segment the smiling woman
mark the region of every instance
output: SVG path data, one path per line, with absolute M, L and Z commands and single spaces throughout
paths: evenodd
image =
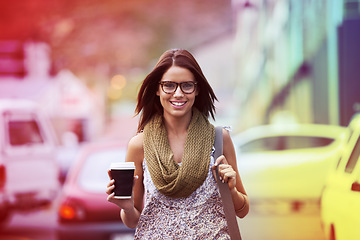
M 235 151 L 229 133 L 223 129 L 223 155 L 215 159 L 214 152 L 215 127 L 207 120 L 210 115 L 214 118 L 216 96 L 193 56 L 186 50 L 175 49 L 167 51 L 161 56 L 155 67 L 144 80 L 139 92 L 136 113 L 141 115 L 138 127 L 138 134 L 129 141 L 126 161 L 135 163 L 135 173 L 132 199 L 123 200 L 115 199 L 113 191 L 115 181 L 111 179 L 107 187 L 108 200 L 121 208 L 121 219 L 129 227 L 136 228 L 135 239 L 172 239 L 176 238 L 203 239 L 230 239 L 229 225 L 225 217 L 222 199 L 212 172 L 218 167 L 220 179 L 228 185 L 233 203 L 234 211 L 238 217 L 245 217 L 249 210 L 249 201 L 237 170 Z
M 168 72 L 168 74 L 175 72 L 175 70 L 180 70 L 188 71 L 187 74 L 188 78 L 183 78 L 183 81 L 193 81 L 196 85 L 198 92 L 194 106 L 208 118 L 210 114 L 214 120 L 215 114 L 215 108 L 214 103 L 217 99 L 213 90 L 209 84 L 196 60 L 188 51 L 182 50 L 168 50 L 160 58 L 154 69 L 148 75 L 144 80 L 138 95 L 138 103 L 136 109 L 137 114 L 143 113 L 140 116 L 140 121 L 138 127 L 138 132 L 142 131 L 145 125 L 150 119 L 154 113 L 161 114 L 163 113 L 163 108 L 160 103 L 160 100 L 155 93 L 159 91 L 159 82 L 164 80 L 171 81 L 167 79 L 165 74 L 173 65 L 177 67 Z

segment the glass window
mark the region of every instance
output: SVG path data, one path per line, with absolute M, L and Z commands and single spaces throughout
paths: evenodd
M 251 141 L 241 146 L 240 147 L 241 152 L 252 152 L 273 151 L 286 150 L 299 149 L 319 147 L 323 147 L 328 145 L 332 143 L 334 139 L 322 137 L 297 136 L 276 136 L 274 137 L 268 137 Z
M 350 173 L 354 170 L 355 167 L 360 155 L 360 136 L 357 140 L 357 141 L 350 156 L 345 168 L 345 172 Z
M 346 142 L 345 146 L 348 145 L 349 145 L 349 141 L 350 141 L 352 136 L 354 132 L 354 129 L 352 128 L 348 128 L 349 130 L 348 134 L 349 133 L 347 140 L 346 138 Z M 341 161 L 342 163 L 343 156 L 341 156 L 337 162 L 336 169 L 339 168 Z
M 78 182 L 80 186 L 86 191 L 100 193 L 104 192 L 104 187 L 108 183 L 109 179 L 107 172 L 112 162 L 124 162 L 125 160 L 126 150 L 114 149 L 116 150 L 102 150 L 104 151 L 94 153 L 88 156 L 84 163 L 82 167 L 78 178 Z
M 28 145 L 35 144 L 39 144 L 44 142 L 43 138 L 41 135 L 40 129 L 38 123 L 34 120 L 11 120 L 9 121 L 8 122 L 8 131 L 10 143 L 10 145 L 15 146 Z

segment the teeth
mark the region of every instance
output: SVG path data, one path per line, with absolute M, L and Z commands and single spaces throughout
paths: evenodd
M 172 102 L 172 104 L 177 106 L 181 106 L 185 104 L 185 102 Z

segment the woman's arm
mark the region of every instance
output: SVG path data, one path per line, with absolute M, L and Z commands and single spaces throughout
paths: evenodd
M 215 163 L 215 168 L 220 162 L 224 163 L 219 166 L 219 176 L 224 182 L 228 182 L 235 210 L 238 217 L 243 218 L 248 214 L 249 210 L 249 200 L 238 172 L 236 160 L 236 156 L 234 146 L 232 141 L 230 135 L 227 130 L 223 129 L 223 155 L 218 158 Z
M 116 199 L 114 197 L 114 193 L 111 193 L 114 187 L 114 180 L 111 180 L 108 185 L 107 191 L 108 197 L 108 201 L 118 205 L 121 209 L 120 215 L 122 220 L 125 225 L 131 228 L 135 228 L 136 227 L 142 211 L 143 207 L 144 186 L 143 185 L 143 170 L 142 165 L 144 156 L 143 151 L 143 134 L 141 133 L 132 138 L 129 142 L 126 158 L 126 162 L 134 162 L 135 166 L 135 170 L 134 174 L 135 176 L 133 189 L 133 193 L 131 199 L 124 200 Z

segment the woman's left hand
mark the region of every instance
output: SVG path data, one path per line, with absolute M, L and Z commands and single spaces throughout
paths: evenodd
M 216 170 L 217 166 L 219 166 L 219 176 L 221 181 L 223 182 L 227 182 L 229 186 L 229 189 L 232 190 L 236 185 L 236 172 L 232 167 L 227 161 L 224 155 L 222 155 L 217 158 L 213 167 L 211 168 L 214 170 Z

